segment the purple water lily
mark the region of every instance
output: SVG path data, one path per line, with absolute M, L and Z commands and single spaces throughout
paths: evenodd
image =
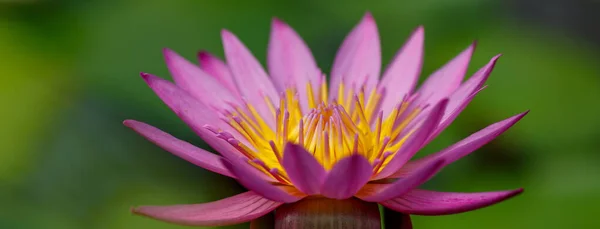
M 329 83 L 318 67 L 308 47 L 293 29 L 280 20 L 273 19 L 268 52 L 268 73 L 236 36 L 225 29 L 222 34 L 226 63 L 206 52 L 199 53 L 199 65 L 194 64 L 168 49 L 164 50 L 165 59 L 175 84 L 144 72 L 142 77 L 161 99 L 204 140 L 221 155 L 210 153 L 147 124 L 131 120 L 124 121 L 126 125 L 162 148 L 200 167 L 235 179 L 250 191 L 217 201 L 199 204 L 167 206 L 143 206 L 132 209 L 134 213 L 177 224 L 205 226 L 228 225 L 252 221 L 273 211 L 284 212 L 304 201 L 350 200 L 359 203 L 378 203 L 389 209 L 408 215 L 444 215 L 474 210 L 494 204 L 521 193 L 523 189 L 476 193 L 452 193 L 417 189 L 444 167 L 476 150 L 507 130 L 528 112 L 522 113 L 493 124 L 441 151 L 417 160 L 409 160 L 449 125 L 483 87 L 500 55 L 494 57 L 467 80 L 463 81 L 474 48 L 474 44 L 431 75 L 419 88 L 415 89 L 423 61 L 424 29 L 419 26 L 396 55 L 380 78 L 381 58 L 379 35 L 374 19 L 368 12 L 342 43 L 334 62 Z

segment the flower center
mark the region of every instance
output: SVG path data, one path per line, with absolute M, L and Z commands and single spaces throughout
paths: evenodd
M 336 99 L 328 100 L 326 85 L 322 84 L 318 94 L 313 93 L 313 86 L 308 83 L 306 92 L 307 100 L 307 111 L 303 113 L 296 88 L 291 88 L 282 93 L 277 108 L 270 100 L 266 99 L 275 120 L 275 125 L 270 127 L 249 103 L 244 107 L 236 107 L 235 111 L 228 114 L 229 124 L 245 138 L 240 141 L 228 141 L 249 158 L 249 163 L 287 184 L 287 176 L 281 165 L 281 161 L 285 144 L 290 143 L 301 145 L 317 159 L 327 170 L 331 169 L 336 162 L 345 157 L 355 154 L 361 154 L 372 163 L 376 173 L 389 162 L 390 156 L 397 152 L 410 135 L 418 126 L 412 122 L 422 109 L 411 104 L 408 98 L 401 102 L 384 118 L 383 111 L 379 111 L 379 106 L 384 94 L 374 90 L 367 97 L 364 88 L 356 91 L 351 89 L 346 90 L 344 85 L 340 84 L 339 93 Z

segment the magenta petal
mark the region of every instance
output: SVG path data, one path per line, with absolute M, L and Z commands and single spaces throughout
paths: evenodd
M 415 189 L 401 197 L 383 202 L 379 203 L 384 206 L 393 210 L 408 214 L 425 215 L 444 215 L 460 213 L 470 211 L 489 206 L 493 204 L 498 203 L 521 193 L 524 189 L 519 189 L 508 191 L 485 192 L 477 193 L 460 193 L 440 192 Z
M 444 164 L 444 160 L 437 160 L 422 167 L 418 170 L 413 173 L 408 177 L 400 179 L 391 184 L 387 185 L 383 188 L 379 189 L 372 193 L 368 193 L 367 195 L 362 195 L 358 196 L 360 199 L 371 202 L 380 202 L 399 197 L 405 194 L 411 190 L 416 188 L 432 177 L 441 169 Z
M 471 77 L 456 90 L 449 98 L 449 103 L 447 108 L 448 112 L 446 112 L 435 132 L 429 137 L 429 141 L 433 139 L 447 127 L 462 111 L 480 90 L 492 71 L 498 59 L 502 55 L 495 55 L 489 62 L 489 63 L 480 69 Z
M 167 151 L 185 160 L 208 170 L 230 177 L 234 177 L 223 165 L 221 161 L 221 157 L 197 147 L 189 143 L 176 138 L 171 135 L 145 123 L 140 122 L 133 120 L 124 120 L 124 125 L 132 129 L 150 141 Z
M 248 189 L 257 193 L 266 198 L 279 202 L 290 203 L 295 202 L 302 198 L 302 197 L 295 196 L 280 188 L 266 181 L 260 177 L 256 175 L 256 169 L 252 167 L 246 162 L 241 160 L 231 160 L 229 161 L 223 160 L 223 164 L 236 176 L 238 180 L 242 185 Z
M 426 81 L 422 85 L 417 92 L 420 97 L 421 103 L 426 104 L 431 104 L 435 103 L 441 99 L 447 97 L 459 87 L 467 70 L 471 57 L 475 47 L 475 43 L 474 43 L 452 60 L 428 77 Z
M 222 129 L 230 133 L 236 138 L 243 139 L 240 134 L 225 123 L 212 112 L 206 112 L 210 109 L 204 104 L 200 102 L 187 93 L 170 82 L 149 74 L 143 73 L 141 75 L 147 83 L 168 107 L 172 109 L 182 120 L 192 128 L 192 130 L 222 155 L 227 158 L 237 158 L 242 154 L 223 139 L 219 138 L 213 133 L 209 132 L 205 127 L 207 125 Z
M 353 155 L 348 157 L 347 157 L 340 160 L 335 164 L 327 176 L 321 189 L 321 194 L 326 197 L 334 199 L 346 199 L 353 196 L 368 182 L 370 177 L 371 177 L 373 168 L 367 159 L 359 155 Z
M 267 63 L 269 72 L 276 87 L 282 92 L 289 87 L 295 87 L 298 93 L 301 103 L 303 109 L 308 109 L 307 86 L 309 82 L 312 83 L 313 91 L 317 92 L 319 88 L 317 86 L 320 80 L 321 75 L 316 63 L 310 50 L 302 39 L 292 28 L 282 21 L 277 18 L 273 19 L 267 58 Z
M 211 54 L 204 51 L 198 52 L 198 59 L 201 69 L 207 73 L 212 76 L 233 93 L 234 95 L 239 96 L 239 92 L 228 67 L 222 60 Z
M 214 202 L 199 204 L 164 206 L 143 206 L 132 209 L 133 213 L 172 223 L 193 226 L 221 226 L 237 224 L 247 222 L 260 217 L 274 210 L 282 204 L 262 197 L 251 191 L 240 194 Z
M 197 65 L 193 64 L 170 49 L 164 49 L 163 52 L 168 67 L 175 82 L 178 87 L 188 92 L 201 102 L 208 105 L 211 108 L 223 108 L 223 106 L 229 102 L 237 102 L 238 100 L 227 88 L 214 78 L 200 69 Z
M 494 139 L 507 130 L 527 114 L 529 112 L 525 112 L 493 124 L 473 134 L 449 147 L 439 152 L 417 160 L 409 162 L 394 174 L 389 177 L 391 178 L 404 177 L 411 173 L 416 169 L 429 163 L 434 160 L 443 159 L 449 164 L 469 154 Z
M 379 90 L 386 89 L 381 106 L 381 110 L 385 111 L 384 116 L 385 118 L 403 98 L 406 95 L 408 95 L 412 92 L 420 74 L 423 61 L 424 41 L 424 28 L 420 25 L 412 34 L 400 50 L 392 61 L 383 75 L 381 82 L 379 84 Z
M 287 144 L 284 150 L 283 160 L 282 164 L 294 186 L 307 195 L 314 195 L 319 194 L 321 186 L 322 185 L 327 174 L 322 165 L 317 161 L 313 155 L 308 152 L 301 146 L 293 144 Z
M 185 122 L 193 129 L 196 131 L 202 130 L 204 126 L 209 124 L 222 129 L 230 131 L 232 133 L 237 133 L 217 116 L 214 112 L 206 112 L 211 110 L 207 105 L 200 102 L 185 91 L 170 82 L 150 74 L 142 73 L 141 75 L 149 86 L 160 98 L 166 105 L 170 108 Z
M 269 77 L 259 62 L 239 39 L 229 31 L 223 30 L 222 35 L 224 49 L 227 62 L 237 86 L 242 95 L 254 106 L 265 121 L 271 126 L 275 125 L 273 115 L 264 99 L 269 99 L 274 103 L 279 102 L 279 96 Z
M 393 157 L 387 165 L 383 167 L 379 173 L 373 179 L 380 179 L 385 178 L 397 171 L 419 151 L 424 145 L 431 133 L 435 130 L 444 114 L 448 101 L 446 98 L 435 105 L 428 114 L 421 125 L 407 140 L 404 144 Z
M 355 91 L 362 85 L 366 86 L 367 91 L 374 88 L 377 83 L 379 77 L 381 66 L 381 56 L 380 43 L 378 31 L 375 21 L 371 14 L 367 13 L 360 22 L 350 33 L 343 42 L 336 55 L 331 72 L 330 97 L 337 97 L 338 94 L 339 84 L 343 81 L 347 88 L 356 85 Z

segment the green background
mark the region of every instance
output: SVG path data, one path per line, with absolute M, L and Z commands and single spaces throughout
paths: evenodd
M 147 87 L 138 74 L 143 71 L 169 78 L 160 50 L 168 46 L 191 60 L 199 50 L 207 50 L 221 56 L 220 29 L 227 28 L 239 36 L 264 64 L 271 17 L 277 16 L 295 28 L 310 46 L 321 68 L 330 69 L 335 52 L 345 36 L 367 10 L 373 12 L 381 34 L 383 58 L 385 65 L 416 26 L 423 24 L 426 29 L 426 51 L 423 78 L 477 39 L 478 45 L 469 72 L 473 72 L 498 53 L 504 54 L 483 91 L 450 127 L 419 155 L 425 155 L 440 149 L 491 123 L 529 109 L 531 113 L 511 130 L 475 153 L 451 165 L 425 187 L 445 191 L 485 191 L 525 187 L 525 193 L 511 200 L 485 209 L 457 215 L 434 217 L 413 217 L 415 228 L 598 228 L 600 199 L 599 135 L 600 91 L 598 45 L 571 30 L 527 18 L 528 12 L 517 11 L 513 1 L 471 0 L 367 1 L 144 1 L 140 0 L 68 1 L 2 0 L 0 4 L 0 121 L 0 228 L 22 229 L 37 228 L 139 228 L 152 229 L 181 227 L 131 215 L 130 206 L 145 204 L 174 204 L 208 202 L 244 191 L 235 181 L 196 167 L 156 147 L 122 125 L 122 121 L 129 118 L 144 121 L 200 146 L 205 146 Z M 242 225 L 226 228 L 248 228 Z

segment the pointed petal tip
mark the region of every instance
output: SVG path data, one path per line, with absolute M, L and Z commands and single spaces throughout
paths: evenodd
M 138 213 L 137 207 L 133 206 L 132 205 L 129 209 L 130 213 L 133 214 L 137 215 Z
M 197 52 L 197 56 L 203 58 L 209 57 L 212 55 L 210 54 L 209 53 L 209 52 L 205 50 L 201 50 Z
M 140 76 L 146 81 L 148 82 L 148 80 L 152 77 L 154 76 L 150 74 L 145 72 L 140 72 Z
M 161 79 L 160 78 L 154 75 L 149 73 L 141 72 L 140 75 L 146 83 L 150 86 L 154 83 L 153 82 L 159 79 Z
M 235 35 L 230 31 L 226 29 L 221 29 L 221 33 L 222 39 L 230 39 L 235 37 Z
M 501 54 L 498 54 L 492 57 L 489 64 L 490 65 L 489 70 L 490 71 L 486 74 L 489 76 L 489 75 L 493 69 L 494 69 L 496 64 L 498 60 L 503 54 L 499 53 Z
M 516 196 L 524 192 L 524 188 L 520 187 L 522 188 L 512 189 L 514 190 L 497 191 L 502 193 L 496 201 L 492 202 L 494 203 L 498 203 L 506 200 Z
M 508 118 L 511 119 L 513 120 L 511 121 L 515 123 L 519 121 L 531 111 L 529 110 L 527 110 L 523 112 L 513 116 L 514 117 Z
M 199 62 L 202 67 L 204 67 L 203 64 L 207 64 L 207 62 L 209 62 L 213 59 L 218 59 L 218 58 L 209 52 L 205 50 L 201 50 L 197 52 L 197 57 Z
M 473 40 L 472 44 L 469 46 L 472 47 L 473 51 L 477 46 L 478 44 L 478 40 Z
M 363 21 L 374 21 L 374 18 L 371 12 L 369 11 L 365 12 L 365 13 L 363 17 Z
M 424 25 L 418 25 L 420 26 L 416 26 L 418 27 L 414 29 L 412 33 L 413 35 L 411 37 L 415 35 L 423 36 L 424 32 Z
M 271 24 L 273 28 L 278 28 L 276 29 L 283 28 L 284 28 L 288 26 L 287 23 L 286 23 L 282 20 L 276 17 L 273 17 L 272 20 L 272 24 Z
M 459 54 L 459 56 L 464 55 L 469 55 L 469 60 L 471 58 L 474 52 L 477 47 L 478 42 L 477 40 L 473 40 L 471 44 Z
M 145 211 L 146 208 L 143 206 L 131 206 L 129 210 L 131 214 L 141 216 L 153 218 L 152 215 Z
M 430 104 L 433 105 L 437 105 L 437 107 L 443 111 L 445 110 L 450 100 L 449 97 L 446 97 L 442 99 L 436 104 Z
M 132 128 L 130 127 L 135 124 L 137 121 L 129 119 L 125 120 L 122 122 L 124 126 Z
M 171 67 L 173 60 L 177 58 L 184 58 L 171 49 L 165 47 L 165 48 L 162 49 L 163 57 L 168 67 Z
M 473 54 L 474 53 L 478 43 L 477 40 L 474 40 L 467 48 L 464 52 L 470 56 L 471 58 Z
M 161 49 L 163 50 L 162 51 L 164 55 L 175 53 L 174 52 L 172 49 L 165 47 Z

